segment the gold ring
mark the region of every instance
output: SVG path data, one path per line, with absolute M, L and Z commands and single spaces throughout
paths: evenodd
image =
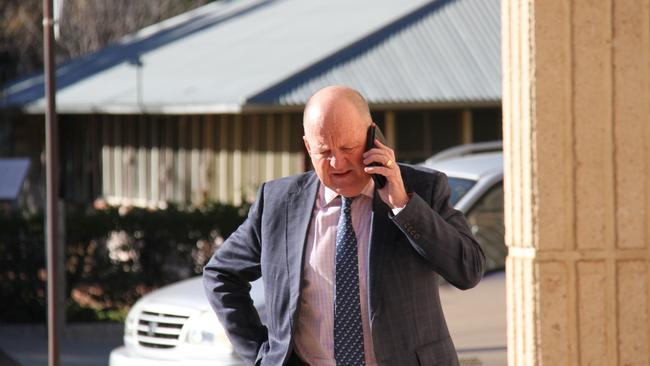
M 385 165 L 387 168 L 391 168 L 393 164 L 393 162 L 390 158 L 385 164 Z

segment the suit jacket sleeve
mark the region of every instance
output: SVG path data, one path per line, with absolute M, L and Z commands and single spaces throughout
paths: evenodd
M 235 349 L 239 355 L 251 364 L 255 363 L 260 349 L 269 336 L 266 327 L 261 323 L 259 315 L 250 296 L 250 283 L 261 276 L 260 261 L 261 248 L 260 243 L 260 225 L 264 200 L 263 194 L 264 184 L 258 192 L 258 196 L 245 221 L 215 252 L 212 258 L 204 268 L 203 275 L 203 281 L 207 298 L 225 329 Z
M 485 262 L 485 256 L 480 246 L 472 235 L 465 218 L 461 212 L 452 208 L 449 202 L 450 190 L 446 176 L 439 172 L 435 172 L 434 184 L 431 188 L 430 202 L 425 201 L 419 193 L 412 193 L 410 201 L 398 215 L 392 217 L 393 221 L 405 235 L 413 248 L 434 270 L 445 278 L 448 282 L 461 289 L 467 289 L 475 286 L 482 278 Z M 422 192 L 424 197 L 429 196 L 428 192 Z

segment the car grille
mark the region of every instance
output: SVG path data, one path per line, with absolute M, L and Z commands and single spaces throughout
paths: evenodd
M 147 311 L 142 311 L 138 319 L 137 334 L 137 340 L 139 344 L 144 347 L 155 348 L 173 348 L 177 346 L 179 342 L 179 338 L 183 326 L 189 317 L 184 315 L 169 314 Z

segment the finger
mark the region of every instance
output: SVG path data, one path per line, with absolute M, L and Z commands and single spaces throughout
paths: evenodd
M 393 151 L 389 148 L 380 148 L 376 147 L 371 149 L 367 150 L 363 153 L 363 156 L 366 157 L 373 154 L 378 154 L 382 155 L 387 156 L 390 158 L 394 158 L 395 156 Z
M 378 149 L 379 148 L 383 150 L 390 151 L 392 155 L 394 152 L 391 148 L 384 144 L 378 139 L 375 139 L 375 147 L 376 145 Z
M 382 175 L 386 177 L 391 177 L 395 175 L 395 171 L 391 168 L 388 168 L 384 166 L 369 166 L 364 168 L 364 171 L 368 174 L 377 174 Z
M 391 160 L 390 157 L 383 153 L 372 153 L 364 157 L 363 162 L 364 165 L 368 165 L 372 163 L 378 163 L 382 165 L 386 165 L 384 164 L 389 160 Z
M 382 155 L 386 155 L 387 153 L 386 151 L 378 148 L 372 148 L 372 149 L 365 151 L 362 156 L 365 158 L 369 157 L 371 155 L 378 154 Z
M 395 155 L 394 150 L 389 147 L 388 146 L 383 144 L 380 140 L 376 139 L 375 138 L 375 143 L 378 148 L 386 152 L 390 155 L 391 159 L 395 160 Z
M 363 165 L 368 165 L 374 163 L 384 164 L 384 161 L 389 160 L 382 154 L 370 154 L 372 155 L 365 156 L 363 159 Z

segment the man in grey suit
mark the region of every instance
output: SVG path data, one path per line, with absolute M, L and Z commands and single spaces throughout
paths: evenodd
M 467 289 L 476 285 L 482 277 L 485 259 L 482 250 L 471 234 L 463 214 L 449 206 L 450 189 L 445 174 L 395 163 L 394 151 L 377 140 L 373 148 L 365 152 L 366 134 L 372 123 L 367 104 L 359 93 L 347 87 L 333 86 L 320 90 L 311 97 L 304 111 L 304 141 L 315 171 L 271 181 L 263 184 L 245 222 L 220 246 L 204 269 L 204 283 L 208 299 L 225 329 L 235 349 L 247 363 L 258 365 L 458 365 L 458 358 L 446 325 L 439 297 L 439 274 L 458 288 Z M 249 295 L 250 283 L 261 276 L 265 291 L 266 325 L 262 323 Z M 383 189 L 377 186 L 369 174 L 378 174 L 387 178 Z

